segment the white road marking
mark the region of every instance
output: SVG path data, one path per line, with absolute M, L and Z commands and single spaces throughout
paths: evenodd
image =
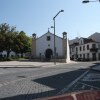
M 80 76 L 73 81 L 73 82 L 68 85 L 57 94 L 57 95 L 62 94 L 66 91 L 68 91 L 71 86 L 73 85 L 85 75 L 90 71 L 88 70 L 85 72 Z
M 82 82 L 77 82 L 86 86 L 88 86 L 92 88 L 100 89 L 100 88 L 87 84 L 86 84 Z
M 82 79 L 82 81 L 100 81 L 100 74 L 95 73 L 91 73 L 89 74 Z

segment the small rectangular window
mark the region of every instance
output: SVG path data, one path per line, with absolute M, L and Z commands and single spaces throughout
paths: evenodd
M 82 56 L 82 54 L 80 54 L 80 59 Z
M 76 46 L 76 51 L 78 51 L 78 48 Z
M 87 57 L 89 60 L 89 53 L 87 53 Z
M 81 50 L 81 45 L 80 47 L 80 52 Z
M 100 50 L 100 43 L 98 43 L 98 47 Z
M 74 48 L 72 48 L 72 52 L 74 52 Z
M 100 52 L 98 55 L 98 59 L 100 60 Z
M 96 44 L 92 44 L 92 48 L 96 48 Z
M 83 54 L 83 58 L 85 58 L 85 54 Z
M 47 36 L 47 41 L 50 41 L 51 37 L 50 39 L 50 36 Z
M 83 46 L 83 51 L 85 51 L 85 46 Z
M 87 45 L 87 50 L 89 50 L 89 45 Z

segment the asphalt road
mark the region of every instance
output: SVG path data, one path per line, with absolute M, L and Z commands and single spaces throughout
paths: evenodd
M 86 90 L 100 89 L 100 72 L 92 70 L 89 68 L 99 64 L 95 63 L 97 62 L 87 62 L 83 63 L 78 63 L 66 65 L 58 65 L 54 67 L 45 68 L 41 67 L 27 68 L 0 68 L 0 100 L 32 100 L 38 98 L 46 97 L 56 95 L 63 94 L 67 92 L 71 92 L 75 91 Z

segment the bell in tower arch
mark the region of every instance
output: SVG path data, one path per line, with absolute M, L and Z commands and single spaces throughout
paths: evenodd
M 63 32 L 62 35 L 63 33 L 63 39 L 67 39 L 67 32 Z
M 34 33 L 33 32 L 32 36 L 35 40 L 36 38 L 36 34 Z

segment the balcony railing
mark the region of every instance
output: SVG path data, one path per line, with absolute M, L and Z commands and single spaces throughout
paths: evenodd
M 91 47 L 90 52 L 97 52 L 98 50 L 98 48 L 92 48 Z

